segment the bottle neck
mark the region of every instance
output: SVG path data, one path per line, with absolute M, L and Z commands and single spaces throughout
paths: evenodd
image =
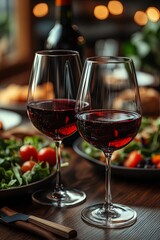
M 71 25 L 72 21 L 72 11 L 71 0 L 55 0 L 55 20 L 63 25 Z

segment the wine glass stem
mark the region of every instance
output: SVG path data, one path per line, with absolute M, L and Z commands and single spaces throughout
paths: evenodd
M 57 192 L 62 190 L 62 189 L 63 185 L 62 187 L 61 176 L 61 141 L 55 141 L 56 149 L 56 190 Z
M 106 160 L 105 175 L 105 200 L 104 207 L 107 212 L 111 212 L 112 203 L 111 188 L 111 162 L 110 164 L 111 160 L 112 153 L 108 152 L 106 153 L 105 154 Z

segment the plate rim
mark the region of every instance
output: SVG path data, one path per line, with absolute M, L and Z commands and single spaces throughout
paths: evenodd
M 51 174 L 44 178 L 34 182 L 27 184 L 19 186 L 9 188 L 5 189 L 0 189 L 0 194 L 3 193 L 8 192 L 12 190 L 12 191 L 17 190 L 24 190 L 25 188 L 29 188 L 33 186 L 37 185 L 46 181 L 53 177 L 54 177 L 54 176 L 56 173 L 54 170 Z

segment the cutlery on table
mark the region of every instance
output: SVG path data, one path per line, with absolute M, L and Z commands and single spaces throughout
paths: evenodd
M 77 233 L 76 230 L 70 228 L 42 218 L 31 215 L 27 215 L 22 213 L 18 213 L 11 209 L 7 207 L 2 207 L 0 210 L 0 222 L 13 225 L 35 233 L 40 235 L 48 239 L 54 239 L 54 235 L 51 233 L 53 233 L 62 237 L 67 238 L 71 238 L 76 237 Z

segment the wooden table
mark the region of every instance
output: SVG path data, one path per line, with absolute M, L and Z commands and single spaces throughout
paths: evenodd
M 77 230 L 78 236 L 73 239 L 80 240 L 156 240 L 160 240 L 160 181 L 154 180 L 154 181 L 142 179 L 131 179 L 118 176 L 112 176 L 112 192 L 113 202 L 127 205 L 136 210 L 138 215 L 137 222 L 133 225 L 129 227 L 120 229 L 102 229 L 91 226 L 85 223 L 81 218 L 81 210 L 88 205 L 104 201 L 104 174 L 103 169 L 101 172 L 97 170 L 96 166 L 79 156 L 70 148 L 70 153 L 72 157 L 69 166 L 62 169 L 63 178 L 65 185 L 85 191 L 87 195 L 86 201 L 77 207 L 57 209 L 49 206 L 43 206 L 33 203 L 30 196 L 26 197 L 21 197 L 15 200 L 9 199 L 6 200 L 5 204 L 15 210 L 21 212 L 28 214 L 32 214 L 59 223 L 66 225 Z M 39 236 L 0 224 L 0 240 L 26 240 L 28 239 L 33 240 L 39 240 L 44 239 Z M 55 239 L 63 239 L 60 237 L 55 237 Z

